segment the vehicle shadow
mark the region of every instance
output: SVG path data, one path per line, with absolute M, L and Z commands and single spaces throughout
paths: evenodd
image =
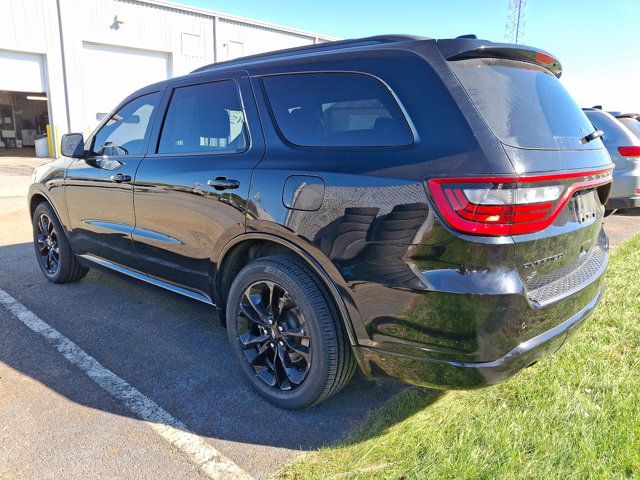
M 640 216 L 640 208 L 630 208 L 628 209 L 620 210 L 616 212 L 615 211 L 615 215 L 624 216 Z
M 365 421 L 372 412 L 388 404 L 390 400 L 410 387 L 392 381 L 369 381 L 357 375 L 344 390 L 323 404 L 304 411 L 287 411 L 276 408 L 257 395 L 243 378 L 233 359 L 227 343 L 226 332 L 215 317 L 215 312 L 211 307 L 139 282 L 93 270 L 81 282 L 57 286 L 46 281 L 38 269 L 30 242 L 0 247 L 0 287 L 111 370 L 187 425 L 190 430 L 202 436 L 250 445 L 265 445 L 294 450 L 310 450 L 345 440 L 346 434 Z M 7 317 L 0 340 L 0 361 L 45 385 L 59 394 L 79 404 L 121 415 L 128 415 L 120 406 L 100 399 L 68 375 L 61 375 L 40 357 L 51 356 L 52 350 L 16 319 Z M 382 420 L 365 430 L 373 435 L 436 401 L 441 393 L 422 389 L 417 394 L 411 390 L 412 400 L 401 410 L 389 409 Z

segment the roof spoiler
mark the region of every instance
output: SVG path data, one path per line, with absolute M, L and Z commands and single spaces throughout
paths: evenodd
M 613 115 L 617 118 L 629 118 L 640 119 L 640 114 L 636 113 L 618 113 Z
M 437 40 L 439 50 L 445 59 L 451 61 L 476 58 L 494 58 L 515 60 L 535 64 L 547 69 L 559 79 L 562 72 L 562 67 L 559 61 L 549 53 L 539 49 L 523 45 L 500 43 L 495 43 L 485 40 L 481 40 L 466 38 L 453 39 Z

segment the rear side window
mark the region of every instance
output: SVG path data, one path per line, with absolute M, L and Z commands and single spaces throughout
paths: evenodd
M 174 90 L 165 118 L 158 148 L 159 154 L 205 153 L 230 153 L 244 151 L 246 146 L 245 120 L 238 91 L 235 82 L 230 80 L 180 87 Z
M 404 115 L 395 99 L 389 90 L 382 82 L 368 75 L 351 73 L 305 73 L 269 76 L 263 78 L 265 89 L 278 126 L 282 134 L 291 143 L 302 146 L 333 147 L 403 146 L 413 144 L 413 136 Z
M 536 65 L 511 60 L 483 58 L 451 61 L 449 64 L 485 122 L 501 142 L 514 147 L 557 150 L 568 149 L 590 149 L 603 147 L 598 140 L 583 144 L 579 140 L 594 130 L 587 118 L 556 77 L 546 69 Z

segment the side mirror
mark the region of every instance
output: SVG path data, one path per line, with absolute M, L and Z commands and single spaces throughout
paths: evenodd
M 74 158 L 84 158 L 84 139 L 82 133 L 72 133 L 63 135 L 61 143 L 61 152 L 63 156 Z

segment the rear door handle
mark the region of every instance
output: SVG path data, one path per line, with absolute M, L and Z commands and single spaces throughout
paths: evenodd
M 109 177 L 110 181 L 112 181 L 116 183 L 130 182 L 131 180 L 131 176 L 122 174 L 123 173 L 119 173 Z
M 214 180 L 208 180 L 207 185 L 217 190 L 236 189 L 240 187 L 240 181 L 233 179 L 228 179 L 225 177 L 219 177 Z

